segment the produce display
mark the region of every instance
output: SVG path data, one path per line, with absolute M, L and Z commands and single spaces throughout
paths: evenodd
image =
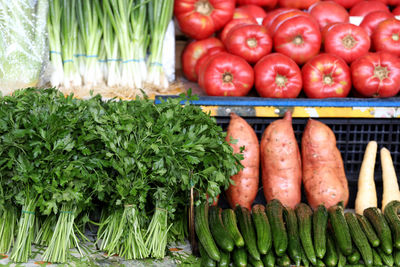
M 262 97 L 273 98 L 296 98 L 305 96 L 309 98 L 376 97 L 392 97 L 397 95 L 400 90 L 398 58 L 400 54 L 400 20 L 395 18 L 397 1 L 282 1 L 237 1 L 237 7 L 232 6 L 232 1 L 217 1 L 175 0 L 175 13 L 178 24 L 183 33 L 194 39 L 187 45 L 182 55 L 182 61 L 185 77 L 191 81 L 198 82 L 199 86 L 208 96 L 244 96 L 257 94 Z M 375 58 L 380 57 L 381 53 L 391 53 L 393 60 L 372 63 L 374 67 L 374 75 L 367 71 L 369 63 L 360 59 L 367 57 Z M 232 74 L 231 66 L 233 59 L 237 66 L 248 78 L 244 86 L 238 86 L 238 80 L 224 74 Z M 299 69 L 302 76 L 295 86 L 288 86 L 289 81 L 299 79 L 291 78 L 298 75 Z M 202 47 L 200 51 L 193 57 L 193 47 Z M 276 58 L 276 62 L 270 61 L 272 54 Z M 239 59 L 230 55 L 234 55 L 245 60 L 239 63 Z M 222 47 L 218 50 L 212 50 L 213 47 Z M 215 68 L 220 70 L 217 76 Z M 183 14 L 184 5 L 187 13 Z M 298 66 L 293 67 L 293 60 Z M 361 22 L 355 22 L 359 17 Z M 214 59 L 218 58 L 218 65 Z M 214 88 L 218 84 L 218 91 Z M 203 82 L 210 80 L 214 82 Z

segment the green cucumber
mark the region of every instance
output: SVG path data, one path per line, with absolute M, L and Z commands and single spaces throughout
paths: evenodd
M 361 227 L 363 231 L 367 237 L 372 247 L 377 247 L 380 245 L 380 241 L 378 237 L 375 232 L 374 228 L 373 227 L 366 217 L 362 215 L 356 214 L 358 220 Z
M 241 247 L 242 248 L 235 248 L 232 255 L 233 261 L 234 266 L 239 267 L 246 267 L 248 262 L 247 255 L 247 253 L 245 249 Z
M 377 266 L 383 266 L 383 262 L 382 262 L 381 258 L 378 253 L 374 248 L 373 250 L 374 264 L 372 265 Z
M 208 218 L 208 203 L 202 203 L 195 207 L 195 230 L 198 238 L 203 247 L 211 259 L 215 261 L 220 261 L 220 253 L 210 231 L 209 227 Z
M 334 241 L 330 234 L 327 231 L 326 238 L 326 252 L 324 258 L 325 265 L 330 267 L 334 267 L 336 266 L 338 262 L 338 258 Z
M 299 234 L 302 245 L 304 250 L 307 257 L 311 263 L 311 264 L 316 265 L 317 262 L 313 244 L 312 239 L 312 217 L 313 213 L 310 207 L 307 205 L 303 203 L 299 203 L 296 207 L 295 209 L 298 220 L 299 226 Z
M 227 230 L 225 228 L 222 221 L 221 214 L 221 208 L 220 208 L 216 206 L 212 206 L 209 210 L 209 225 L 211 233 L 217 245 L 223 250 L 227 252 L 231 252 L 233 250 L 234 246 L 234 242 Z
M 393 237 L 393 246 L 398 249 L 400 249 L 400 219 L 398 216 L 398 212 L 400 208 L 400 201 L 395 200 L 390 202 L 385 206 L 384 211 L 384 216 L 388 223 L 392 233 Z
M 233 239 L 236 246 L 239 247 L 243 247 L 244 245 L 244 240 L 239 230 L 237 225 L 237 221 L 235 213 L 233 209 L 226 209 L 222 211 L 222 217 L 223 223 L 226 229 L 230 234 L 230 235 Z
M 374 228 L 380 240 L 380 246 L 385 253 L 387 254 L 391 254 L 393 250 L 392 242 L 392 238 L 390 228 L 387 222 L 382 213 L 378 208 L 374 207 L 371 207 L 364 210 L 364 216 L 370 221 Z
M 325 267 L 326 266 L 324 262 L 320 259 L 317 259 L 316 265 L 315 266 L 321 267 Z
M 385 265 L 389 266 L 393 266 L 394 264 L 394 259 L 392 255 L 393 254 L 386 254 L 383 248 L 379 247 L 376 249 L 381 259 L 384 264 Z
M 214 267 L 216 266 L 216 262 L 212 259 L 209 256 L 207 252 L 204 247 L 203 247 L 201 243 L 199 243 L 199 250 L 201 258 L 201 262 L 200 266 L 203 267 Z
M 351 254 L 347 256 L 347 261 L 351 264 L 357 264 L 360 260 L 361 256 L 358 250 L 354 247 L 353 246 L 353 250 Z
M 327 210 L 324 205 L 319 205 L 315 211 L 314 210 L 313 219 L 313 225 L 314 241 L 314 245 L 316 256 L 321 259 L 323 259 L 326 252 L 326 248 L 327 244 L 326 234 L 328 219 L 329 216 Z
M 283 256 L 287 249 L 288 245 L 288 238 L 284 221 L 283 216 L 283 212 L 284 208 L 280 201 L 275 199 L 269 202 L 266 206 L 266 212 L 270 223 L 273 243 L 276 255 L 278 256 Z
M 264 265 L 262 261 L 260 260 L 255 260 L 250 254 L 248 257 L 249 263 L 252 265 L 250 266 L 257 267 L 264 267 Z
M 287 231 L 288 237 L 288 247 L 287 252 L 290 258 L 292 259 L 296 266 L 300 266 L 301 260 L 301 246 L 298 229 L 298 225 L 297 218 L 296 214 L 294 210 L 288 207 L 287 206 L 284 210 L 284 216 L 286 224 Z
M 336 242 L 344 255 L 347 256 L 351 254 L 352 252 L 352 244 L 350 232 L 344 216 L 344 213 L 343 206 L 339 205 L 331 206 L 328 210 L 330 221 L 333 231 L 335 239 Z
M 240 230 L 244 239 L 247 250 L 252 257 L 256 260 L 261 260 L 259 252 L 257 248 L 256 240 L 256 236 L 254 228 L 251 217 L 250 211 L 247 208 L 239 206 L 236 206 L 235 211 L 237 218 Z
M 336 251 L 338 256 L 338 262 L 337 266 L 339 267 L 343 267 L 346 266 L 347 260 L 346 256 L 343 254 L 338 244 L 336 243 L 335 242 L 336 247 Z
M 306 255 L 305 254 L 303 247 L 301 247 L 301 256 L 302 262 L 304 267 L 309 267 L 310 265 L 309 260 L 308 260 Z
M 279 257 L 277 261 L 277 265 L 281 267 L 290 267 L 291 262 L 289 256 L 286 254 L 282 255 L 284 256 Z
M 358 249 L 362 257 L 363 261 L 366 266 L 372 266 L 373 264 L 373 256 L 371 247 L 369 244 L 368 240 L 358 222 L 356 215 L 354 213 L 346 212 L 345 217 L 346 221 L 349 227 L 350 233 L 353 241 L 355 245 Z
M 394 265 L 396 266 L 400 266 L 400 250 L 397 250 L 397 248 L 394 252 L 393 259 L 394 257 Z
M 269 250 L 267 254 L 263 256 L 263 259 L 262 260 L 265 267 L 274 267 L 275 265 L 275 256 L 273 250 Z
M 219 253 L 221 254 L 220 261 L 218 263 L 218 267 L 228 267 L 230 264 L 230 253 L 222 251 Z
M 265 207 L 262 205 L 258 204 L 253 206 L 252 211 L 252 217 L 254 225 L 256 230 L 257 242 L 257 246 L 260 253 L 264 255 L 269 251 L 272 245 L 272 239 L 269 221 L 267 216 L 265 212 Z

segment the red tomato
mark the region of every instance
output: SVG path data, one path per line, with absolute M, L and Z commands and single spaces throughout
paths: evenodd
M 293 59 L 298 64 L 302 64 L 304 63 L 314 56 L 319 53 L 321 44 L 321 34 L 317 25 L 310 19 L 303 16 L 298 16 L 290 19 L 284 22 L 274 36 L 273 39 L 275 51 L 286 55 Z
M 218 53 L 223 52 L 226 50 L 222 47 L 213 47 L 208 50 L 207 53 L 202 56 L 197 62 L 195 67 L 195 71 L 197 76 L 199 75 L 200 69 L 202 66 L 202 65 L 206 63 L 209 57 Z
M 383 51 L 375 53 L 369 53 L 358 59 L 351 64 L 352 79 L 354 88 L 361 94 L 368 97 L 393 97 L 400 91 L 400 62 L 396 56 Z
M 255 63 L 264 56 L 270 53 L 272 48 L 272 38 L 268 35 L 267 30 L 264 26 L 258 25 L 243 25 L 239 27 L 232 30 L 228 36 L 224 44 L 229 52 L 235 55 L 239 56 L 243 58 L 251 64 Z
M 226 23 L 232 19 L 235 6 L 235 0 L 175 0 L 174 5 L 174 13 L 182 32 L 194 39 L 204 39 L 212 35 L 216 31 L 222 28 Z
M 340 24 L 342 23 L 335 22 L 337 23 L 332 23 L 325 26 L 321 31 L 321 43 L 324 44 L 325 42 L 326 35 L 334 25 Z
M 237 0 L 235 1 L 239 4 L 237 5 L 256 5 L 265 7 L 269 9 L 271 9 L 275 7 L 277 3 L 277 0 Z
M 350 63 L 361 56 L 365 54 L 369 51 L 371 44 L 370 38 L 364 29 L 358 26 L 348 23 L 343 23 L 332 26 L 325 36 L 325 41 L 324 45 L 326 53 L 330 53 L 338 56 L 344 59 L 348 63 Z
M 337 3 L 347 9 L 350 9 L 351 8 L 356 4 L 364 0 L 333 0 Z
M 285 55 L 278 53 L 274 53 L 264 57 L 258 61 L 254 68 L 255 76 L 255 87 L 258 93 L 261 97 L 276 98 L 296 98 L 300 93 L 302 86 L 302 78 L 300 69 L 294 61 Z
M 330 54 L 319 54 L 305 64 L 302 69 L 302 73 L 304 86 L 303 85 L 304 91 L 309 98 L 318 98 L 341 97 L 346 97 L 349 93 L 352 85 L 351 80 L 350 68 L 349 67 L 344 60 L 337 56 Z
M 394 18 L 389 18 L 378 25 L 372 36 L 373 45 L 376 51 L 386 51 L 398 56 L 400 56 L 400 21 Z
M 263 20 L 262 25 L 266 27 L 268 29 L 272 23 L 277 17 L 283 13 L 295 10 L 296 9 L 290 8 L 278 8 L 273 10 L 272 10 L 268 12 L 267 13 L 266 17 Z
M 393 16 L 390 12 L 384 11 L 374 11 L 365 16 L 362 21 L 360 25 L 360 27 L 364 28 L 368 35 L 371 36 L 374 31 L 380 22 L 381 22 L 389 18 L 392 18 Z
M 361 1 L 352 7 L 349 13 L 350 13 L 350 16 L 361 16 L 363 17 L 367 15 L 372 12 L 381 10 L 382 11 L 389 11 L 389 9 L 386 5 L 381 2 L 377 1 Z
M 233 19 L 250 18 L 255 18 L 253 19 L 261 18 L 263 19 L 266 15 L 266 13 L 264 9 L 259 6 L 253 5 L 244 5 L 236 8 L 233 15 Z
M 198 77 L 195 71 L 195 67 L 199 59 L 204 55 L 205 55 L 210 48 L 217 47 L 224 48 L 223 43 L 219 39 L 215 38 L 209 38 L 203 40 L 197 41 L 193 41 L 186 46 L 183 52 L 182 57 L 182 68 L 185 75 L 188 80 L 193 81 L 197 81 Z
M 400 0 L 377 0 L 385 4 L 386 5 L 395 6 L 400 4 Z
M 311 15 L 313 17 L 316 19 L 320 27 L 320 29 L 323 29 L 326 25 L 337 22 L 349 22 L 349 15 L 346 9 L 338 4 L 332 1 L 327 1 L 323 2 L 318 2 L 314 4 L 310 7 L 308 11 Z
M 395 17 L 396 16 L 400 15 L 400 5 L 398 6 L 394 9 L 393 8 L 392 13 Z
M 252 87 L 254 82 L 254 72 L 251 66 L 242 58 L 225 52 L 222 52 L 210 57 L 200 70 L 199 80 L 199 84 L 209 96 L 244 96 L 248 94 Z
M 251 18 L 237 19 L 232 20 L 227 24 L 225 26 L 222 31 L 220 35 L 220 38 L 222 42 L 225 42 L 226 38 L 229 34 L 230 31 L 234 28 L 239 25 L 256 24 L 257 24 L 257 22 L 252 16 Z
M 307 9 L 313 4 L 319 1 L 320 0 L 278 0 L 278 2 L 279 6 L 284 7 L 288 7 L 302 9 Z
M 273 36 L 278 29 L 283 23 L 289 19 L 300 16 L 303 16 L 312 19 L 315 24 L 318 25 L 314 18 L 312 18 L 310 14 L 304 12 L 299 10 L 293 10 L 295 11 L 284 12 L 281 14 L 273 21 L 268 29 L 269 34 L 272 36 Z

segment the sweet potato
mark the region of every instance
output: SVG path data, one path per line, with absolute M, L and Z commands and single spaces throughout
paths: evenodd
M 244 158 L 241 162 L 244 168 L 237 174 L 231 177 L 235 184 L 230 186 L 226 192 L 227 199 L 231 207 L 235 208 L 237 204 L 250 210 L 251 210 L 251 206 L 258 192 L 259 178 L 259 142 L 254 130 L 244 119 L 234 113 L 230 114 L 231 119 L 228 127 L 226 140 L 229 142 L 230 138 L 238 140 L 236 144 L 231 144 L 235 153 L 240 153 L 240 147 L 244 146 L 245 148 L 243 152 Z
M 267 201 L 274 199 L 280 200 L 283 205 L 293 208 L 301 201 L 301 178 L 302 174 L 301 167 L 301 158 L 298 145 L 294 133 L 292 125 L 292 119 L 291 112 L 287 111 L 283 119 L 277 120 L 271 123 L 266 129 L 263 134 L 260 147 L 261 153 L 262 175 L 262 180 L 265 197 Z
M 346 207 L 349 196 L 348 184 L 345 173 L 341 154 L 336 145 L 336 138 L 332 130 L 326 125 L 318 121 L 310 119 L 307 124 L 303 134 L 302 141 L 303 181 L 309 205 L 314 208 L 321 204 L 325 205 L 328 208 L 342 201 Z

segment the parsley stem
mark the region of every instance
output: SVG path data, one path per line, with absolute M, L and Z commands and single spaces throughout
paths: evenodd
M 14 242 L 15 232 L 15 226 L 17 223 L 17 212 L 15 208 L 10 205 L 7 209 L 4 210 L 1 216 L 0 223 L 0 253 L 9 253 Z

